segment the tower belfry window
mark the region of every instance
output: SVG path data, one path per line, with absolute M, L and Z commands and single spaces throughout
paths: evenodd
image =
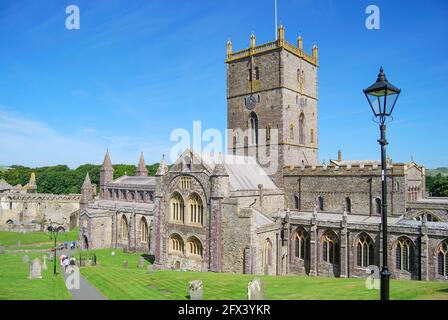
M 251 140 L 250 143 L 254 145 L 258 145 L 258 119 L 255 113 L 253 112 L 252 112 L 249 119 L 250 131 L 250 136 Z

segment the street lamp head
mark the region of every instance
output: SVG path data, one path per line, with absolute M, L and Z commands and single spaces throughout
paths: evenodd
M 379 121 L 383 125 L 389 116 L 390 117 L 392 113 L 401 90 L 389 83 L 384 72 L 383 68 L 381 67 L 378 77 L 376 82 L 366 89 L 363 90 L 366 96 L 374 115 Z

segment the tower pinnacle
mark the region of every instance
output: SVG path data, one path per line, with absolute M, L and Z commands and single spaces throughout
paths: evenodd
M 147 176 L 148 174 L 148 170 L 147 170 L 144 158 L 144 156 L 143 152 L 142 152 L 140 157 L 137 169 L 136 175 L 139 176 Z

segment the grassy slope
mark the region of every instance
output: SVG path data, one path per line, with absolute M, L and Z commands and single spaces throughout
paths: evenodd
M 5 246 L 16 246 L 19 239 L 22 245 L 39 244 L 50 244 L 53 242 L 50 238 L 50 233 L 40 232 L 25 233 L 25 234 L 14 232 L 0 231 L 0 245 Z M 68 232 L 58 234 L 58 243 L 66 241 L 74 241 L 79 239 L 79 233 L 77 228 L 73 230 Z
M 193 273 L 173 271 L 160 271 L 150 274 L 146 274 L 146 268 L 142 269 L 136 268 L 139 254 L 124 254 L 118 249 L 115 256 L 111 255 L 112 250 L 97 250 L 97 258 L 100 264 L 96 267 L 82 268 L 81 272 L 87 279 L 91 283 L 110 299 L 122 300 L 126 299 L 151 300 L 187 299 L 188 291 L 188 282 L 194 280 L 202 280 L 204 284 L 204 299 L 246 299 L 247 283 L 254 278 L 249 275 L 203 273 Z M 341 279 L 320 277 L 290 276 L 280 277 L 264 276 L 260 278 L 266 283 L 267 299 L 353 299 L 357 300 L 368 299 L 378 299 L 379 291 L 367 290 L 363 279 Z M 448 299 L 448 283 L 442 282 L 394 281 L 391 284 L 391 299 Z M 129 268 L 125 270 L 122 266 L 124 260 L 129 261 Z
M 51 263 L 47 261 L 48 269 L 43 271 L 43 279 L 35 279 L 31 280 L 27 279 L 29 270 L 28 264 L 24 263 L 22 259 L 26 254 L 0 254 L 0 300 L 66 300 L 72 298 L 65 286 L 64 280 L 60 274 L 54 278 Z M 42 260 L 43 254 L 32 253 L 28 253 L 30 260 L 38 257 Z

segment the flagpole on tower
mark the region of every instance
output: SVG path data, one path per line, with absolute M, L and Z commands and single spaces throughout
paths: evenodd
M 275 12 L 275 39 L 278 40 L 277 28 L 278 28 L 277 18 L 278 14 L 277 5 L 277 0 L 274 0 Z

